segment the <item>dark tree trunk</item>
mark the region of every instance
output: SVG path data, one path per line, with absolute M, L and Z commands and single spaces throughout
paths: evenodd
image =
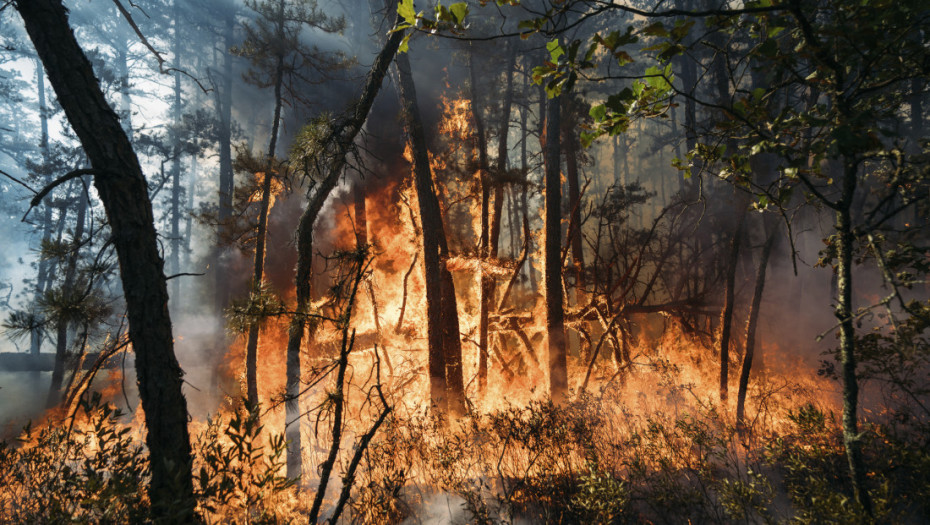
M 546 109 L 544 158 L 545 164 L 545 212 L 544 277 L 549 358 L 550 394 L 553 400 L 561 401 L 565 398 L 568 389 L 566 339 L 564 319 L 560 249 L 561 244 L 560 125 L 559 121 L 560 113 L 561 97 L 555 97 L 548 100 Z
M 736 413 L 736 424 L 738 429 L 742 429 L 744 424 L 745 401 L 749 379 L 753 363 L 758 319 L 765 283 L 767 266 L 777 233 L 777 229 L 767 213 L 763 218 L 763 223 L 766 237 L 761 254 L 747 323 L 745 350 L 739 378 Z
M 742 237 L 745 214 L 745 209 L 738 209 L 737 223 L 730 240 L 727 258 L 725 262 L 726 266 L 724 301 L 720 317 L 720 337 L 718 341 L 718 349 L 720 365 L 719 386 L 719 396 L 721 403 L 726 403 L 728 398 L 729 354 L 731 339 L 731 332 L 735 298 L 735 277 L 737 272 L 740 246 Z
M 502 106 L 501 119 L 498 129 L 498 154 L 495 177 L 491 175 L 487 151 L 486 131 L 479 104 L 480 97 L 477 90 L 477 75 L 473 54 L 470 54 L 471 93 L 471 104 L 478 142 L 479 167 L 481 191 L 481 216 L 480 255 L 484 263 L 490 263 L 498 257 L 504 194 L 502 185 L 495 180 L 506 170 L 510 111 L 512 103 L 512 79 L 516 54 L 516 47 L 509 53 L 508 66 L 506 71 L 507 83 Z M 480 287 L 478 386 L 479 394 L 486 392 L 488 371 L 489 321 L 490 309 L 496 292 L 496 281 L 483 269 L 479 271 Z M 493 189 L 493 205 L 489 202 Z
M 451 272 L 446 268 L 444 259 L 448 256 L 448 252 L 439 202 L 434 189 L 428 156 L 425 133 L 417 104 L 415 87 L 407 54 L 399 54 L 395 59 L 400 79 L 401 94 L 403 101 L 405 121 L 413 153 L 414 175 L 420 211 L 423 234 L 424 272 L 426 286 L 428 351 L 431 403 L 440 410 L 448 409 L 458 413 L 464 412 L 464 385 L 461 366 L 461 347 L 455 293 Z
M 234 185 L 234 174 L 232 164 L 232 79 L 232 65 L 233 55 L 229 50 L 234 44 L 234 29 L 235 23 L 234 10 L 228 9 L 224 15 L 223 60 L 222 87 L 217 88 L 215 102 L 218 120 L 219 177 L 218 212 L 218 232 L 220 241 L 215 263 L 215 311 L 220 315 L 229 304 L 229 287 L 226 282 L 229 277 L 223 247 L 228 239 L 229 222 L 232 216 Z
M 289 325 L 286 364 L 285 436 L 288 442 L 286 456 L 288 478 L 295 478 L 301 474 L 301 443 L 299 398 L 300 386 L 300 351 L 310 309 L 312 296 L 313 226 L 327 198 L 334 188 L 346 164 L 346 157 L 365 121 L 382 84 L 388 68 L 404 35 L 403 30 L 392 33 L 372 65 L 362 92 L 348 116 L 332 124 L 322 144 L 325 157 L 319 159 L 326 164 L 315 191 L 300 218 L 297 229 L 296 312 Z
M 268 218 L 270 206 L 274 165 L 274 155 L 276 148 L 282 108 L 282 92 L 284 60 L 283 55 L 278 55 L 277 62 L 274 90 L 275 103 L 270 140 L 261 189 L 261 201 L 255 251 L 251 290 L 252 300 L 256 300 L 262 293 L 264 262 Z M 247 399 L 253 406 L 258 404 L 257 371 L 257 352 L 259 336 L 260 320 L 256 319 L 251 322 L 249 328 L 246 351 L 246 365 Z M 281 18 L 279 30 L 283 35 L 283 18 Z
M 65 9 L 59 0 L 19 0 L 15 4 L 47 72 L 58 99 L 95 170 L 95 186 L 106 211 L 119 264 L 129 323 L 129 334 L 136 356 L 136 367 L 140 398 L 145 417 L 152 479 L 149 494 L 155 517 L 175 521 L 193 521 L 195 517 L 187 407 L 182 391 L 182 371 L 175 357 L 163 261 L 159 254 L 152 210 L 146 183 L 138 160 L 116 114 L 107 103 L 87 59 L 71 31 Z
M 577 115 L 571 113 L 563 117 L 563 129 L 562 140 L 565 147 L 566 175 L 568 185 L 570 217 L 569 222 L 572 226 L 568 232 L 575 276 L 575 304 L 582 304 L 584 300 L 585 281 L 581 221 L 580 185 L 578 167 L 578 151 L 579 145 L 576 133 L 576 125 Z M 564 108 L 569 112 L 573 111 L 574 105 L 569 98 Z

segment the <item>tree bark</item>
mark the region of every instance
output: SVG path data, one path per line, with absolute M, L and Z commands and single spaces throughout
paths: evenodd
M 575 277 L 575 304 L 580 306 L 584 301 L 585 282 L 581 215 L 580 188 L 578 166 L 578 149 L 580 145 L 575 133 L 576 129 L 577 117 L 573 112 L 573 104 L 570 97 L 565 105 L 565 109 L 569 114 L 562 117 L 562 139 L 565 146 L 566 176 L 568 184 L 569 206 L 571 217 L 569 222 L 572 226 L 568 232 Z
M 735 298 L 735 280 L 738 264 L 739 252 L 743 230 L 745 214 L 745 209 L 738 209 L 737 223 L 730 239 L 728 254 L 726 261 L 726 271 L 724 297 L 724 304 L 721 310 L 720 321 L 721 329 L 718 347 L 720 365 L 719 386 L 719 398 L 722 403 L 726 403 L 728 396 L 729 354 L 731 338 L 731 332 Z
M 837 300 L 835 315 L 839 322 L 840 330 L 840 350 L 843 384 L 843 437 L 851 476 L 856 497 L 868 515 L 872 515 L 871 500 L 865 485 L 866 474 L 857 422 L 858 393 L 857 362 L 855 352 L 855 331 L 853 318 L 852 281 L 853 247 L 854 238 L 852 220 L 850 211 L 857 184 L 857 166 L 847 159 L 844 169 L 842 184 L 842 198 L 835 209 L 835 224 L 837 244 L 837 268 L 836 272 Z
M 227 242 L 229 223 L 232 216 L 234 185 L 234 174 L 232 164 L 232 75 L 232 65 L 233 55 L 229 50 L 234 44 L 235 13 L 233 9 L 227 9 L 224 14 L 224 28 L 223 47 L 225 51 L 223 62 L 222 87 L 217 87 L 215 102 L 218 120 L 219 178 L 218 207 L 218 223 L 219 245 L 214 266 L 215 270 L 215 312 L 221 315 L 229 303 L 229 288 L 226 283 L 228 274 L 223 245 Z
M 736 418 L 736 427 L 742 430 L 744 423 L 745 400 L 747 392 L 749 378 L 753 363 L 757 326 L 765 282 L 767 265 L 776 237 L 777 229 L 767 214 L 762 218 L 766 237 L 760 257 L 746 331 L 746 339 L 744 356 L 740 373 L 737 397 Z
M 561 266 L 561 210 L 560 149 L 560 115 L 561 97 L 555 97 L 548 100 L 546 108 L 544 160 L 545 164 L 545 217 L 544 272 L 549 361 L 550 394 L 553 400 L 563 401 L 568 391 L 566 339 L 564 320 Z
M 148 446 L 152 477 L 149 492 L 154 518 L 184 522 L 193 521 L 195 517 L 187 407 L 181 388 L 183 374 L 174 354 L 171 322 L 167 307 L 168 297 L 162 259 L 158 251 L 154 219 L 145 180 L 138 160 L 116 114 L 107 103 L 89 62 L 77 42 L 69 25 L 66 11 L 60 0 L 16 0 L 15 5 L 23 18 L 28 33 L 44 65 L 57 96 L 94 169 L 98 171 L 94 183 L 107 214 L 119 262 L 122 285 L 126 301 L 130 339 L 137 357 L 136 366 L 139 393 L 147 427 L 146 442 Z
M 426 138 L 416 99 L 415 87 L 407 54 L 398 54 L 395 60 L 400 79 L 401 96 L 403 101 L 405 121 L 414 157 L 414 175 L 423 232 L 424 271 L 427 302 L 428 364 L 430 379 L 430 397 L 432 405 L 439 410 L 450 410 L 456 413 L 465 412 L 464 385 L 461 366 L 461 346 L 455 292 L 451 274 L 444 264 L 448 253 L 439 202 L 434 189 L 426 144 Z
M 270 206 L 274 165 L 274 159 L 280 123 L 282 104 L 282 96 L 281 92 L 283 80 L 284 56 L 278 55 L 275 75 L 274 90 L 275 103 L 270 140 L 262 182 L 261 191 L 261 201 L 255 251 L 251 292 L 252 300 L 256 300 L 262 293 L 264 262 L 268 218 Z M 247 342 L 246 356 L 247 399 L 253 406 L 259 403 L 257 384 L 257 351 L 259 336 L 260 320 L 256 319 L 250 323 Z M 283 36 L 283 8 L 279 21 L 279 36 Z
M 296 312 L 289 325 L 286 364 L 285 436 L 288 442 L 286 456 L 288 478 L 300 476 L 302 467 L 299 399 L 300 387 L 300 351 L 312 299 L 312 286 L 313 226 L 327 198 L 334 188 L 347 162 L 346 157 L 365 121 L 382 84 L 388 68 L 404 35 L 403 31 L 393 32 L 370 68 L 362 94 L 351 107 L 349 115 L 333 123 L 322 143 L 324 169 L 316 188 L 299 220 L 297 231 Z

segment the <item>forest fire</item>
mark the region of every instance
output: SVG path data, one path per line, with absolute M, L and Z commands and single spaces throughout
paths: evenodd
M 919 1 L 711 4 L 457 3 L 422 12 L 411 0 L 335 5 L 302 0 L 171 2 L 143 12 L 144 2 L 64 7 L 60 0 L 16 0 L 0 10 L 0 196 L 18 261 L 0 259 L 4 332 L 0 357 L 0 523 L 180 523 L 846 523 L 921 522 L 930 519 L 930 248 L 930 145 L 926 131 L 928 37 Z

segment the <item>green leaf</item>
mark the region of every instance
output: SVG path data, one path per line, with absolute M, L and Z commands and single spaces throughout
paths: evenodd
M 399 45 L 398 50 L 401 53 L 407 53 L 409 50 L 409 40 L 411 35 L 409 33 L 404 36 L 404 37 Z
M 456 20 L 456 23 L 460 25 L 463 24 L 466 17 L 469 12 L 469 8 L 467 3 L 463 2 L 460 2 L 449 5 L 449 10 Z
M 647 68 L 645 74 L 646 78 L 643 80 L 650 86 L 659 91 L 664 91 L 670 88 L 670 86 L 664 75 L 667 75 L 669 69 L 662 70 L 655 66 Z
M 564 55 L 564 51 L 557 39 L 547 42 L 546 47 L 549 52 L 553 63 L 558 63 L 558 59 L 563 55 Z
M 753 99 L 756 101 L 760 101 L 764 95 L 765 95 L 766 91 L 765 89 L 760 87 L 761 88 L 755 88 L 752 92 Z
M 408 23 L 412 25 L 416 25 L 416 17 L 417 19 L 415 8 L 414 10 L 413 0 L 401 0 L 398 6 L 398 14 Z
M 600 104 L 592 106 L 589 111 L 589 115 L 597 122 L 603 121 L 605 118 L 607 113 L 607 109 L 605 105 Z

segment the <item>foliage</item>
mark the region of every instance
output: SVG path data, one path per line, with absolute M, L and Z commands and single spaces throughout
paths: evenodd
M 123 414 L 101 400 L 98 393 L 80 402 L 80 410 L 74 420 L 61 425 L 49 424 L 37 429 L 27 426 L 15 444 L 0 443 L 0 521 L 20 523 L 136 523 L 145 520 L 149 503 L 144 490 L 149 474 L 147 458 L 131 427 L 119 422 Z
M 279 318 L 287 312 L 284 304 L 274 292 L 267 283 L 263 283 L 259 290 L 250 292 L 248 298 L 241 300 L 233 300 L 227 311 L 227 324 L 230 330 L 235 333 L 247 333 L 250 327 L 257 323 L 260 327 L 270 320 Z
M 286 442 L 282 434 L 267 435 L 267 447 L 261 444 L 264 428 L 260 421 L 259 406 L 250 406 L 244 400 L 228 418 L 218 417 L 211 419 L 195 445 L 196 455 L 199 468 L 195 468 L 195 486 L 201 511 L 219 521 L 232 520 L 236 522 L 259 523 L 278 523 L 288 508 L 286 500 L 289 495 L 289 489 L 297 485 L 298 479 L 289 479 L 282 475 L 285 463 Z

